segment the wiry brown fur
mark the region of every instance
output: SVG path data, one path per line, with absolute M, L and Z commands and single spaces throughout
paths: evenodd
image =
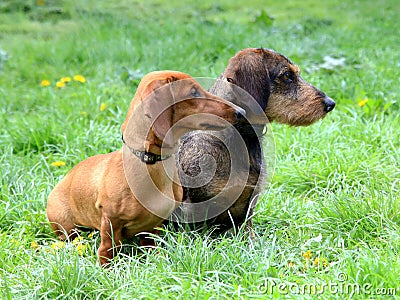
M 221 77 L 238 86 L 247 91 L 259 104 L 264 110 L 270 122 L 275 121 L 294 126 L 307 126 L 326 116 L 326 103 L 334 106 L 334 102 L 321 91 L 300 77 L 300 68 L 292 63 L 289 59 L 282 55 L 271 50 L 263 49 L 245 49 L 236 54 L 230 61 L 226 69 Z M 216 85 L 210 89 L 211 93 L 217 95 L 222 92 Z
M 248 48 L 241 51 L 231 58 L 227 67 L 211 89 L 211 93 L 222 97 L 240 106 L 240 92 L 235 91 L 234 87 L 238 86 L 246 91 L 254 98 L 264 111 L 270 122 L 274 121 L 294 126 L 307 126 L 325 117 L 327 113 L 334 108 L 335 102 L 315 87 L 301 78 L 299 68 L 284 56 L 272 50 Z M 228 181 L 231 165 L 230 154 L 235 150 L 234 145 L 223 146 L 222 142 L 217 138 L 204 132 L 192 132 L 183 138 L 178 149 L 177 162 L 184 195 L 183 201 L 189 203 L 199 203 L 207 200 L 221 193 Z M 235 126 L 240 133 L 246 145 L 250 161 L 242 165 L 243 170 L 249 172 L 246 187 L 233 205 L 220 215 L 204 222 L 208 225 L 217 225 L 221 231 L 240 225 L 246 220 L 246 216 L 251 214 L 260 191 L 259 180 L 262 175 L 264 160 L 258 137 L 261 127 L 252 126 L 245 120 Z M 191 188 L 182 176 L 196 176 L 200 169 L 200 159 L 206 155 L 212 155 L 217 165 L 217 170 L 210 182 L 200 187 Z M 233 133 L 231 128 L 218 133 L 217 136 L 224 137 L 229 143 L 229 138 Z M 244 105 L 246 116 L 251 115 Z M 246 223 L 251 226 L 251 216 Z M 234 176 L 240 176 L 241 172 L 237 172 Z M 254 200 L 250 208 L 250 202 L 253 198 Z M 185 212 L 190 215 L 190 211 Z

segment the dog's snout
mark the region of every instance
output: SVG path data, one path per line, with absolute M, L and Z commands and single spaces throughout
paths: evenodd
M 244 119 L 246 114 L 245 110 L 241 108 L 239 108 L 237 109 L 236 110 L 235 114 L 237 121 L 240 121 Z
M 325 112 L 327 112 L 327 113 L 333 110 L 336 104 L 335 101 L 330 98 L 331 97 L 326 96 L 323 100 L 323 103 L 325 108 Z

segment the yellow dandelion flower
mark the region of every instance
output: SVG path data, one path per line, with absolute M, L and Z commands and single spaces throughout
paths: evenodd
M 40 87 L 46 87 L 51 85 L 51 82 L 48 80 L 44 79 L 45 80 L 42 80 L 40 85 L 42 86 Z
M 311 250 L 310 250 L 306 251 L 306 252 L 302 254 L 305 259 L 307 260 L 311 259 L 312 255 L 312 254 Z
M 75 238 L 72 242 L 72 244 L 76 246 L 77 245 L 81 244 L 81 242 L 85 239 L 81 236 L 79 236 Z
M 39 248 L 39 243 L 38 245 L 37 241 L 32 241 L 31 244 L 31 248 L 36 250 L 37 249 Z
M 51 166 L 56 167 L 61 167 L 66 165 L 66 163 L 62 161 L 55 161 L 51 163 Z
M 107 104 L 105 103 L 101 103 L 100 107 L 100 111 L 102 112 L 107 108 Z
M 322 264 L 324 268 L 326 268 L 330 265 L 329 264 L 326 258 L 323 258 L 322 260 Z
M 62 77 L 60 80 L 60 82 L 67 83 L 71 82 L 71 77 Z
M 358 102 L 358 106 L 361 107 L 365 106 L 365 105 L 369 100 L 370 99 L 366 98 L 363 100 Z
M 56 250 L 57 250 L 61 249 L 65 247 L 65 242 L 59 241 L 56 242 L 51 245 L 51 249 Z
M 59 88 L 64 88 L 66 86 L 65 82 L 59 81 L 56 83 L 56 87 Z
M 79 256 L 83 256 L 84 252 L 85 253 L 87 246 L 87 245 L 82 244 L 78 244 L 77 246 L 76 244 L 76 249 L 78 253 Z
M 75 75 L 74 77 L 73 75 L 73 80 L 76 81 L 83 83 L 87 82 L 86 81 L 86 78 L 84 76 L 80 75 Z
M 319 263 L 319 258 L 317 257 L 315 258 L 313 263 L 315 267 L 318 267 Z

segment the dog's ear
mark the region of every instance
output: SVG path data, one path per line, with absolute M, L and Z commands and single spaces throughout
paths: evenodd
M 144 78 L 140 83 L 128 109 L 127 115 L 125 119 L 125 120 L 121 126 L 121 132 L 123 133 L 125 130 L 128 124 L 129 120 L 132 115 L 135 108 L 142 100 L 159 88 L 174 81 L 178 80 L 180 79 L 171 74 L 169 77 L 162 79 L 157 79 L 146 82 Z
M 173 121 L 173 111 L 172 107 L 173 103 L 173 96 L 170 89 L 168 85 L 170 82 L 175 81 L 173 78 L 169 78 L 161 80 L 157 80 L 153 82 L 148 86 L 151 91 L 145 99 L 143 99 L 143 107 L 144 113 L 146 118 L 150 118 L 152 123 L 152 127 L 151 128 L 157 138 L 170 145 L 174 144 L 173 143 L 173 138 L 171 134 L 167 135 L 168 130 L 171 128 Z
M 168 144 L 172 143 L 172 135 L 165 136 L 172 124 L 173 113 L 171 106 L 174 100 L 170 90 L 169 83 L 180 80 L 179 75 L 175 76 L 175 74 L 168 74 L 169 76 L 153 74 L 153 77 L 143 78 L 139 85 L 135 95 L 128 110 L 127 116 L 121 127 L 122 133 L 124 133 L 127 127 L 128 123 L 134 112 L 139 105 L 142 106 L 144 117 L 150 118 L 152 123 L 152 131 L 157 138 L 163 140 Z
M 270 93 L 270 78 L 266 58 L 264 52 L 260 49 L 256 49 L 251 51 L 242 51 L 230 59 L 229 63 L 223 74 L 227 81 L 238 86 L 248 92 L 258 103 L 262 108 L 265 111 Z

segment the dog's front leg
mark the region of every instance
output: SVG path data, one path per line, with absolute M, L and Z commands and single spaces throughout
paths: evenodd
M 117 252 L 118 248 L 122 247 L 121 246 L 122 240 L 122 227 L 117 225 L 119 222 L 112 222 L 112 220 L 106 216 L 103 215 L 101 219 L 101 230 L 100 228 L 101 243 L 98 252 L 100 263 L 105 268 L 109 262 L 113 259 Z

